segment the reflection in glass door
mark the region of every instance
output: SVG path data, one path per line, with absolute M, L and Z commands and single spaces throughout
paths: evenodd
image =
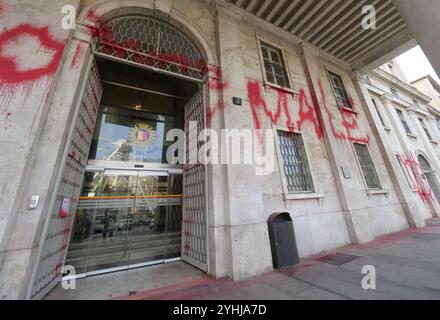
M 106 170 L 102 172 L 87 172 L 75 224 L 75 228 L 66 263 L 75 267 L 77 274 L 89 275 L 160 263 L 180 257 L 181 240 L 182 184 L 182 175 L 170 175 L 166 172 L 156 172 L 121 170 Z

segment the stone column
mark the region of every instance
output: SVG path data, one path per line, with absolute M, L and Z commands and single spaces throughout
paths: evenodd
M 368 242 L 375 239 L 369 228 L 370 224 L 368 214 L 362 202 L 357 200 L 364 195 L 358 193 L 359 184 L 353 179 L 344 179 L 342 172 L 342 166 L 350 165 L 352 170 L 356 169 L 354 165 L 355 163 L 353 152 L 350 147 L 350 143 L 345 141 L 337 141 L 332 134 L 332 130 L 327 118 L 324 115 L 323 101 L 318 99 L 318 90 L 319 68 L 318 61 L 319 51 L 307 44 L 301 43 L 298 48 L 299 55 L 302 61 L 305 75 L 316 114 L 323 131 L 324 141 L 328 155 L 333 175 L 334 175 L 347 229 L 352 243 L 356 244 Z M 339 110 L 332 116 L 335 117 Z M 325 99 L 331 99 L 328 95 Z
M 225 215 L 226 233 L 228 240 L 226 251 L 228 262 L 228 274 L 232 279 L 237 280 L 268 272 L 273 269 L 271 252 L 267 224 L 267 219 L 271 213 L 264 211 L 263 198 L 265 177 L 257 177 L 254 165 L 232 164 L 225 164 Z M 224 105 L 220 114 L 224 120 L 224 128 L 242 130 L 255 128 L 247 97 L 247 81 L 245 75 L 245 69 L 240 40 L 240 28 L 241 12 L 224 6 L 217 2 L 218 53 L 222 75 L 222 82 L 227 84 L 227 89 L 221 93 Z M 232 103 L 234 97 L 242 98 L 242 106 L 237 106 Z M 223 156 L 226 153 L 222 149 Z
M 394 4 L 398 10 L 410 31 L 427 56 L 437 73 L 440 74 L 440 42 L 438 33 L 440 29 L 440 1 L 436 0 L 393 0 Z
M 387 168 L 394 187 L 410 227 L 421 227 L 426 226 L 421 213 L 408 186 L 406 179 L 398 161 L 388 141 L 389 137 L 377 113 L 368 90 L 365 74 L 355 73 L 353 79 L 361 100 L 366 107 L 368 118 L 374 133 L 381 152 L 384 156 L 385 164 Z M 384 120 L 387 126 L 391 126 L 390 120 Z

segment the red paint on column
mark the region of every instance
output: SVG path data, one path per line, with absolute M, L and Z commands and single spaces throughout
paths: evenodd
M 323 138 L 323 133 L 315 114 L 313 107 L 310 104 L 304 89 L 300 89 L 299 94 L 299 103 L 300 107 L 299 112 L 299 116 L 300 120 L 297 123 L 298 129 L 301 130 L 304 124 L 304 123 L 309 122 L 313 124 L 317 138 L 320 140 Z
M 78 62 L 82 55 L 83 54 L 83 50 L 81 45 L 79 44 L 77 44 L 72 61 L 70 67 L 70 69 L 74 69 L 77 66 Z
M 96 10 L 91 9 L 87 12 L 86 17 L 86 19 L 94 23 L 98 21 L 100 18 L 100 16 L 94 11 Z

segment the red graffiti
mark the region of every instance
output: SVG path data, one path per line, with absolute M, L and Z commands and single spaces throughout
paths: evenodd
M 23 24 L 0 35 L 0 70 L 3 70 L 0 74 L 0 82 L 12 84 L 22 83 L 25 81 L 33 81 L 48 75 L 52 75 L 56 70 L 64 49 L 64 43 L 54 40 L 49 34 L 48 27 L 37 28 L 27 24 Z M 34 37 L 40 42 L 41 47 L 53 52 L 52 60 L 45 66 L 28 70 L 21 70 L 20 66 L 17 65 L 16 57 L 4 55 L 4 48 L 6 44 L 22 36 Z
M 312 123 L 315 129 L 315 132 L 318 139 L 322 139 L 323 135 L 323 133 L 315 114 L 313 107 L 310 104 L 304 89 L 300 89 L 299 94 L 299 103 L 300 107 L 299 112 L 299 116 L 300 120 L 297 123 L 298 129 L 301 130 L 305 122 L 309 122 Z
M 70 69 L 74 69 L 77 65 L 79 61 L 79 60 L 83 53 L 83 49 L 81 45 L 79 44 L 77 44 L 72 61 L 70 67 Z
M 40 111 L 43 103 L 46 101 L 51 82 L 50 79 L 44 85 L 39 81 L 51 78 L 56 71 L 64 49 L 64 43 L 56 40 L 51 37 L 49 33 L 48 27 L 35 27 L 29 24 L 22 24 L 0 35 L 0 114 L 10 119 L 11 113 L 8 109 L 11 102 L 14 97 L 24 97 L 23 105 L 20 110 L 22 110 L 27 101 L 27 99 L 34 90 L 36 86 L 43 85 L 44 95 L 38 108 L 34 118 L 34 122 Z M 37 51 L 42 49 L 52 54 L 50 61 L 44 66 L 29 69 L 23 68 L 17 56 L 14 52 L 6 52 L 7 45 L 19 40 L 23 37 L 26 39 L 32 38 L 39 42 L 39 47 L 34 49 Z M 16 92 L 20 90 L 19 94 Z
M 208 88 L 211 90 L 209 91 L 218 93 L 218 98 L 216 104 L 208 110 L 207 115 L 208 120 L 211 121 L 216 113 L 223 109 L 224 107 L 223 97 L 222 97 L 224 90 L 228 88 L 229 84 L 222 81 L 222 74 L 221 69 L 217 66 L 207 66 L 208 74 Z
M 353 109 L 349 110 L 345 108 L 340 109 L 342 119 L 341 124 L 346 130 L 346 134 L 340 132 L 336 129 L 330 109 L 327 103 L 324 89 L 321 81 L 319 78 L 318 84 L 323 103 L 328 119 L 332 133 L 334 138 L 338 140 L 347 140 L 351 142 L 359 143 L 370 144 L 371 138 L 367 133 L 364 137 L 354 137 L 352 132 L 359 129 L 359 125 L 356 118 L 356 114 L 355 105 L 351 96 L 350 101 Z
M 92 22 L 95 23 L 100 19 L 100 16 L 97 14 L 96 13 L 93 9 L 91 9 L 87 12 L 86 16 L 86 20 L 87 19 Z
M 256 82 L 249 81 L 247 86 L 248 94 L 249 101 L 254 122 L 255 129 L 261 130 L 261 124 L 258 111 L 261 106 L 265 114 L 274 124 L 278 123 L 280 117 L 284 109 L 284 111 L 286 118 L 286 125 L 289 130 L 293 132 L 294 130 L 294 126 L 288 107 L 288 102 L 287 93 L 281 90 L 277 90 L 278 96 L 277 108 L 274 114 L 269 108 L 267 104 L 261 93 L 260 84 Z M 258 138 L 260 142 L 262 142 L 262 138 L 261 134 L 258 134 Z
M 398 155 L 399 160 L 401 162 L 412 187 L 415 190 L 422 201 L 426 201 L 434 198 L 433 196 L 433 192 L 429 185 L 423 177 L 424 173 L 422 167 L 412 154 L 411 154 L 409 159 L 403 155 Z
M 259 107 L 263 109 L 265 114 L 274 124 L 278 123 L 283 111 L 286 117 L 286 125 L 291 132 L 294 128 L 288 106 L 288 101 L 286 92 L 281 90 L 277 90 L 278 98 L 277 108 L 274 113 L 269 109 L 265 100 L 262 96 L 260 86 L 258 82 L 249 81 L 247 88 L 249 101 L 254 122 L 255 129 L 261 129 L 261 123 L 258 111 Z M 356 117 L 355 111 L 349 111 L 341 108 L 341 125 L 346 129 L 346 134 L 337 130 L 335 126 L 333 117 L 328 106 L 325 93 L 321 81 L 318 79 L 318 83 L 324 107 L 333 136 L 338 140 L 369 144 L 370 142 L 370 137 L 368 134 L 363 137 L 358 138 L 353 136 L 353 131 L 358 130 L 359 126 Z M 304 89 L 300 89 L 299 94 L 299 119 L 296 124 L 300 131 L 306 122 L 310 122 L 314 126 L 316 137 L 321 140 L 323 136 L 322 128 L 316 116 L 315 110 L 309 102 Z M 354 106 L 353 100 L 352 105 Z
M 345 140 L 346 138 L 345 134 L 337 131 L 335 126 L 331 112 L 326 100 L 326 96 L 324 90 L 321 80 L 319 78 L 318 83 L 319 87 L 323 105 L 327 115 L 331 130 L 334 138 L 338 140 Z

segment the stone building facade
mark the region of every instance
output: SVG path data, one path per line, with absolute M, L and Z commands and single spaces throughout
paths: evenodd
M 243 10 L 232 1 L 172 0 L 82 1 L 22 1 L 6 0 L 0 8 L 0 93 L 2 125 L 0 129 L 1 153 L 0 190 L 0 290 L 2 299 L 41 298 L 59 281 L 66 260 L 81 267 L 85 276 L 102 270 L 118 270 L 181 258 L 217 278 L 226 277 L 238 280 L 273 270 L 267 223 L 269 216 L 277 212 L 288 212 L 293 220 L 299 254 L 302 259 L 350 244 L 366 243 L 380 236 L 412 227 L 424 227 L 424 220 L 438 215 L 437 193 L 425 184 L 417 162 L 411 155 L 424 157 L 431 166 L 430 178 L 437 183 L 439 133 L 425 107 L 430 98 L 380 69 L 366 74 L 349 63 Z M 122 141 L 114 154 L 98 157 L 106 139 L 100 136 L 95 147 L 98 124 L 107 123 L 132 127 L 132 137 L 146 149 L 153 133 L 157 139 L 161 122 L 168 124 L 168 117 L 177 122 L 183 119 L 182 129 L 186 129 L 190 120 L 220 133 L 222 129 L 275 131 L 275 169 L 269 174 L 256 174 L 257 165 L 225 164 L 170 166 L 157 159 L 158 153 L 145 151 L 152 161 L 114 155 L 126 148 L 138 148 L 139 144 Z M 159 225 L 165 227 L 165 234 L 179 235 L 177 257 L 154 253 L 148 256 L 131 242 L 143 232 L 141 241 L 159 241 Z M 100 245 L 109 238 L 123 238 L 136 262 L 105 256 L 99 262 L 90 254 L 83 266 L 78 248 L 102 254 Z M 72 4 L 78 15 L 75 31 L 61 28 L 62 7 Z M 113 179 L 108 193 L 84 189 L 98 180 Z M 414 132 L 403 134 L 395 108 L 403 110 Z M 183 183 L 177 193 L 167 190 L 158 195 L 159 189 L 175 180 L 175 176 L 183 176 Z M 135 190 L 116 195 L 121 177 L 126 181 L 135 180 Z M 137 194 L 138 183 L 148 180 L 158 184 L 155 190 Z M 149 119 L 133 124 L 133 113 L 146 107 Z M 134 96 L 118 89 L 142 92 L 142 103 L 135 103 Z M 257 138 L 256 143 L 263 149 L 268 149 L 271 141 Z M 165 243 L 144 249 L 150 252 L 172 246 Z M 433 136 L 427 141 L 420 116 Z M 161 113 L 165 106 L 180 116 Z M 79 229 L 87 243 L 75 240 Z M 148 26 L 158 32 L 145 37 Z M 122 107 L 116 106 L 123 97 L 128 102 Z M 180 221 L 171 232 L 172 219 Z M 375 107 L 382 111 L 383 126 Z M 387 88 L 391 83 L 398 96 Z M 420 105 L 413 108 L 412 98 Z M 122 250 L 115 247 L 111 254 Z

